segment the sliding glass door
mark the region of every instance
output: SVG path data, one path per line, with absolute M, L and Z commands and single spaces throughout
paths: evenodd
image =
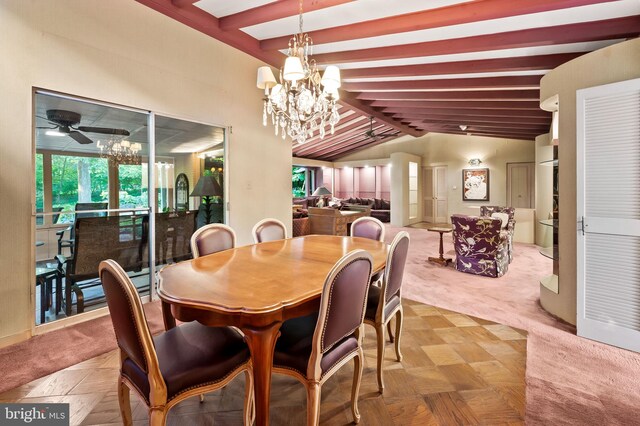
M 35 242 L 36 262 L 34 266 L 35 304 L 36 325 L 89 311 L 106 306 L 101 284 L 98 278 L 98 266 L 101 259 L 114 259 L 123 267 L 136 286 L 141 296 L 152 296 L 155 275 L 149 272 L 166 264 L 191 258 L 189 239 L 196 228 L 206 223 L 224 222 L 224 128 L 159 116 L 152 113 L 38 90 L 34 96 L 35 108 Z M 202 179 L 216 179 L 220 191 L 205 194 L 198 191 L 198 182 Z

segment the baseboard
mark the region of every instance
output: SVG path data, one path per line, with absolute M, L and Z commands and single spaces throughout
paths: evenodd
M 26 330 L 21 332 L 0 338 L 0 348 L 2 348 L 27 340 L 32 337 L 31 330 Z

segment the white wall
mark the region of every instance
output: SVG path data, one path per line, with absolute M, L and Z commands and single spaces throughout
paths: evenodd
M 228 147 L 229 223 L 237 231 L 240 244 L 250 243 L 250 229 L 260 219 L 269 216 L 282 220 L 290 229 L 291 173 L 291 144 L 273 136 L 272 129 L 263 127 L 261 93 L 255 86 L 255 74 L 260 62 L 232 48 L 131 0 L 64 0 L 48 1 L 26 0 L 5 0 L 0 3 L 0 127 L 0 219 L 2 239 L 0 247 L 0 345 L 29 337 L 35 316 L 31 306 L 34 289 L 34 223 L 32 203 L 34 199 L 33 97 L 32 90 L 36 87 L 153 111 L 166 115 L 207 123 L 233 127 Z
M 431 133 L 421 138 L 404 137 L 340 158 L 340 162 L 372 159 L 389 158 L 392 153 L 403 152 L 422 157 L 422 167 L 430 166 L 447 165 L 449 214 L 473 214 L 468 206 L 478 206 L 482 204 L 495 205 L 506 205 L 506 181 L 507 163 L 526 162 L 535 162 L 535 143 L 531 141 Z M 481 158 L 482 164 L 478 167 L 488 167 L 490 171 L 490 198 L 489 202 L 468 201 L 462 202 L 462 168 L 469 168 L 468 161 L 472 158 Z M 392 186 L 394 181 L 392 169 Z

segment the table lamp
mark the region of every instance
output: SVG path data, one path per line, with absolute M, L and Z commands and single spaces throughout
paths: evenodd
M 223 196 L 223 191 L 220 185 L 212 175 L 205 175 L 200 177 L 195 187 L 190 196 L 195 197 L 203 197 L 204 199 L 206 219 L 205 223 L 208 224 L 210 223 L 210 201 L 212 196 Z
M 313 192 L 312 196 L 319 197 L 320 197 L 316 206 L 317 207 L 324 207 L 325 201 L 324 202 L 324 197 L 328 195 L 331 195 L 331 193 L 326 187 L 322 186 L 320 187 L 319 187 Z

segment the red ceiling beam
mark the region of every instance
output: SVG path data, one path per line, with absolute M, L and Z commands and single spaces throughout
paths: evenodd
M 314 55 L 315 60 L 320 64 L 341 63 L 419 57 L 426 56 L 463 53 L 516 48 L 562 44 L 611 39 L 634 37 L 640 34 L 640 15 L 628 17 L 548 27 L 536 28 L 498 33 L 401 45 L 345 51 Z
M 199 0 L 173 0 L 171 1 L 174 6 L 181 8 L 187 6 L 193 5 L 194 3 L 198 1 Z
M 468 100 L 464 102 L 456 101 L 404 101 L 380 100 L 371 102 L 370 106 L 375 107 L 388 108 L 397 107 L 401 108 L 426 109 L 454 108 L 467 109 L 504 109 L 527 110 L 540 110 L 539 102 L 535 101 L 521 102 L 511 101 L 480 101 Z
M 535 87 L 539 87 L 541 75 L 535 75 L 531 76 L 490 77 L 474 78 L 462 78 L 423 80 L 394 81 L 376 82 L 343 83 L 342 88 L 348 91 L 389 90 L 419 90 L 442 89 L 479 89 L 490 88 L 497 89 L 502 88 Z
M 412 92 L 360 92 L 355 96 L 361 100 L 435 100 L 466 101 L 470 100 L 479 101 L 532 101 L 539 102 L 540 95 L 539 90 L 485 90 L 481 91 L 452 91 Z
M 346 134 L 355 129 L 365 128 L 369 124 L 369 120 L 365 120 L 363 116 L 358 116 L 357 118 L 349 122 L 340 125 L 335 128 L 335 133 L 332 135 L 328 130 L 323 140 L 321 139 L 318 134 L 303 144 L 294 144 L 293 151 L 294 153 L 303 152 L 319 143 L 323 143 L 329 140 Z
M 419 126 L 423 129 L 427 129 L 431 126 L 450 126 L 453 128 L 457 128 L 460 124 L 464 124 L 474 128 L 483 128 L 514 129 L 533 129 L 531 130 L 546 129 L 541 133 L 546 133 L 549 129 L 550 123 L 523 123 L 481 122 L 477 122 L 472 120 L 468 120 L 463 122 L 459 120 L 434 120 L 414 119 L 415 123 L 419 123 Z
M 492 110 L 494 109 L 426 109 L 404 108 L 393 107 L 384 109 L 383 112 L 387 114 L 417 114 L 426 116 L 435 115 L 473 116 L 494 117 L 528 117 L 546 119 L 551 119 L 551 113 L 543 110 L 524 110 L 502 109 Z
M 226 30 L 243 28 L 279 19 L 299 15 L 299 0 L 280 0 L 220 18 L 220 28 Z M 340 5 L 354 0 L 314 0 L 303 7 L 305 13 Z M 286 48 L 288 40 L 291 36 L 287 36 L 285 41 L 278 49 Z
M 317 155 L 321 155 L 331 150 L 344 146 L 350 141 L 364 137 L 366 137 L 365 132 L 370 129 L 366 128 L 366 129 L 357 130 L 353 130 L 344 134 L 337 138 L 334 138 L 319 144 L 314 145 L 311 150 L 308 150 L 305 154 L 306 156 Z M 379 131 L 387 126 L 381 125 L 374 125 L 374 132 Z
M 516 123 L 529 124 L 550 125 L 551 120 L 539 119 L 540 118 L 518 117 L 490 117 L 466 116 L 444 115 L 416 116 L 404 115 L 400 118 L 404 121 L 406 120 L 414 122 L 418 120 L 423 123 L 438 121 L 448 121 L 455 124 L 465 124 L 469 125 L 469 122 L 474 123 Z
M 361 22 L 309 32 L 315 44 L 320 44 L 407 32 L 487 20 L 554 10 L 605 2 L 613 0 L 485 0 L 464 3 L 433 9 Z M 261 41 L 261 47 L 266 50 L 279 49 L 286 45 L 289 37 L 278 37 Z
M 448 131 L 466 133 L 507 133 L 512 134 L 533 135 L 537 135 L 545 133 L 549 130 L 547 129 L 529 129 L 495 128 L 478 128 L 475 126 L 471 127 L 471 126 L 463 131 L 458 127 L 448 126 L 435 126 L 431 125 L 426 128 L 430 132 L 435 132 Z
M 376 140 L 368 138 L 360 140 L 338 149 L 325 154 L 323 155 L 329 158 L 338 158 L 345 155 L 350 154 L 356 151 L 374 146 L 383 143 L 390 141 L 397 138 L 402 135 L 398 135 L 396 136 L 390 137 Z
M 501 72 L 535 70 L 546 70 L 553 69 L 560 65 L 586 53 L 587 52 L 575 52 L 571 53 L 517 57 L 451 62 L 397 66 L 347 69 L 341 71 L 342 79 L 397 77 L 454 74 L 476 73 L 483 72 Z
M 233 29 L 225 31 L 219 27 L 219 20 L 203 10 L 192 5 L 179 8 L 174 5 L 171 0 L 135 0 L 173 19 L 212 37 L 230 46 L 238 49 L 278 69 L 284 63 L 284 56 L 279 52 L 265 52 L 260 49 L 258 40 L 237 29 Z M 349 107 L 359 113 L 368 116 L 372 115 L 403 133 L 418 136 L 423 134 L 414 128 L 402 125 L 383 115 L 373 109 L 354 96 L 345 93 L 341 97 L 340 103 Z M 259 94 L 258 88 L 255 93 Z
M 369 128 L 368 122 L 341 132 L 341 133 L 333 135 L 324 139 L 311 144 L 306 143 L 301 146 L 301 149 L 296 150 L 294 153 L 306 155 L 312 151 L 316 151 L 321 148 L 324 147 L 341 143 L 358 135 L 364 134 Z

